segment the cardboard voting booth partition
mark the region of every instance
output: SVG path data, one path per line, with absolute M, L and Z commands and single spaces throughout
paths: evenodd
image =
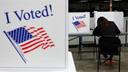
M 66 18 L 66 0 L 0 0 L 0 69 L 3 68 L 32 68 L 51 69 L 59 69 L 66 68 L 67 54 L 67 37 Z
M 112 21 L 117 25 L 121 32 L 125 31 L 124 30 L 123 27 L 124 29 L 123 25 L 124 27 L 123 20 L 124 22 L 124 18 L 123 15 L 124 17 L 123 12 L 94 12 L 95 24 L 96 27 L 97 25 L 97 19 L 100 17 L 104 17 L 110 21 Z
M 69 32 L 69 34 L 80 34 L 85 33 L 83 34 L 88 33 L 90 32 L 90 24 L 89 26 L 90 22 L 90 13 L 88 12 L 76 12 L 78 13 L 72 12 L 74 13 L 69 13 L 69 18 L 68 16 L 69 20 L 68 18 L 69 22 L 68 20 Z

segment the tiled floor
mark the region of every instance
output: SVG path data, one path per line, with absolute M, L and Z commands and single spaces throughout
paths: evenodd
M 82 54 L 82 59 L 79 58 L 78 53 L 78 48 L 69 48 L 69 49 L 72 53 L 74 58 L 75 66 L 76 66 L 77 72 L 97 72 L 97 62 L 96 55 L 95 55 L 92 53 L 85 53 L 87 52 L 83 53 Z M 128 47 L 122 47 L 121 50 L 122 48 L 121 55 L 121 71 L 119 72 L 128 72 Z M 112 65 L 104 65 L 102 62 L 100 68 L 100 72 L 118 72 L 118 66 L 118 61 L 117 62 L 117 63 L 116 63 Z M 118 60 L 118 55 L 117 57 L 116 55 L 114 58 L 116 60 Z M 83 49 L 87 49 L 89 48 L 85 48 Z

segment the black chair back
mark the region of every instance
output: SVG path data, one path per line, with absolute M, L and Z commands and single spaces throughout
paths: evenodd
M 119 38 L 117 37 L 100 37 L 99 40 L 99 51 L 102 55 L 103 53 L 110 54 L 119 54 L 120 53 L 120 49 L 119 49 L 121 46 L 121 42 Z

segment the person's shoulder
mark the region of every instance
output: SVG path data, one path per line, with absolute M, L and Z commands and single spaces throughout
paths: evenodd
M 113 23 L 114 25 L 114 22 L 113 21 L 109 21 L 109 23 Z
M 110 23 L 108 24 L 115 25 L 115 22 L 111 21 L 108 22 Z

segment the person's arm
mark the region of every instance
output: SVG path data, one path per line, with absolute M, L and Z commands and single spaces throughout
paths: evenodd
M 101 28 L 102 27 L 98 26 L 94 29 L 93 34 L 95 36 L 101 36 Z

